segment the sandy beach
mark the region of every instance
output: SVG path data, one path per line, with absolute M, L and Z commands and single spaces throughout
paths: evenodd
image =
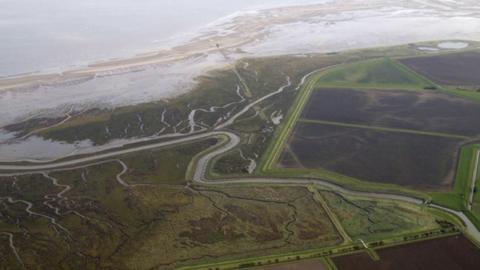
M 194 56 L 214 53 L 218 51 L 216 44 L 219 44 L 221 49 L 233 51 L 244 46 L 265 41 L 273 28 L 280 26 L 288 26 L 289 24 L 306 22 L 311 24 L 320 23 L 323 17 L 327 23 L 349 19 L 340 17 L 336 19 L 331 17 L 348 13 L 360 13 L 368 11 L 385 9 L 385 2 L 406 8 L 414 8 L 423 7 L 425 13 L 437 13 L 437 16 L 448 16 L 448 1 L 398 1 L 394 2 L 388 1 L 338 1 L 322 4 L 275 8 L 246 13 L 233 18 L 229 21 L 214 25 L 214 29 L 207 29 L 196 37 L 184 44 L 180 44 L 169 49 L 151 52 L 128 58 L 93 63 L 85 67 L 67 70 L 60 73 L 48 74 L 29 74 L 4 78 L 0 78 L 0 90 L 4 90 L 54 84 L 57 85 L 63 81 L 79 80 L 97 75 L 111 75 L 131 71 L 135 71 L 154 66 L 184 60 Z M 456 6 L 457 13 L 461 6 Z
M 221 19 L 204 27 L 194 36 L 187 41 L 163 50 L 146 52 L 129 58 L 101 61 L 79 68 L 75 68 L 53 73 L 34 73 L 0 78 L 0 103 L 5 113 L 0 118 L 0 126 L 20 121 L 26 117 L 32 117 L 38 111 L 56 111 L 77 106 L 104 107 L 112 108 L 157 100 L 184 93 L 191 89 L 195 77 L 212 69 L 230 64 L 237 59 L 247 56 L 260 56 L 278 54 L 319 53 L 368 47 L 385 46 L 432 40 L 449 39 L 480 40 L 480 3 L 470 0 L 457 1 L 447 0 L 419 0 L 407 1 L 373 0 L 366 1 L 352 0 L 350 1 L 332 1 L 321 4 L 282 7 L 248 11 L 227 18 Z M 223 58 L 223 54 L 228 54 L 228 59 Z M 218 43 L 222 53 L 216 48 Z

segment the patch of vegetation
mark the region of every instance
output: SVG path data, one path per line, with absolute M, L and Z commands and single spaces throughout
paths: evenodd
M 477 167 L 476 178 L 475 180 L 472 176 L 472 180 L 476 181 L 475 182 L 475 186 L 473 190 L 474 196 L 473 195 L 472 209 L 472 213 L 480 222 L 480 171 L 478 171 L 478 167 Z M 476 150 L 478 151 L 478 144 Z M 476 166 L 480 166 L 480 164 L 476 164 L 478 165 Z
M 324 86 L 349 87 L 375 88 L 388 89 L 414 89 L 418 90 L 423 89 L 426 87 L 432 87 L 429 83 L 410 71 L 397 64 L 395 61 L 388 58 L 381 58 L 379 59 L 375 59 L 363 61 L 347 65 L 343 65 L 328 71 L 323 74 L 318 81 L 318 85 Z
M 242 154 L 238 151 L 233 151 L 229 153 L 220 157 L 218 161 L 214 162 L 211 173 L 214 175 L 226 175 L 245 174 L 250 172 L 248 170 L 251 162 L 240 155 Z
M 193 142 L 186 144 L 165 148 L 151 150 L 120 157 L 131 169 L 125 174 L 124 178 L 130 183 L 169 184 L 182 184 L 186 183 L 185 173 L 194 155 L 203 151 L 217 144 L 217 139 L 210 139 L 206 140 Z
M 15 269 L 20 263 L 7 245 L 3 250 L 4 233 L 12 234 L 15 247 L 23 264 L 28 268 L 35 267 L 49 268 L 88 269 L 110 268 L 121 269 L 170 269 L 179 265 L 209 261 L 219 258 L 236 258 L 262 254 L 266 255 L 280 251 L 284 252 L 311 247 L 323 247 L 336 245 L 340 239 L 324 211 L 313 199 L 305 188 L 260 186 L 256 187 L 217 187 L 209 189 L 193 186 L 186 187 L 182 182 L 154 178 L 148 166 L 142 166 L 143 157 L 136 161 L 133 156 L 120 158 L 128 168 L 123 174 L 124 167 L 121 162 L 114 160 L 100 163 L 82 168 L 16 177 L 3 177 L 0 185 L 0 226 L 2 249 L 0 266 Z M 182 145 L 176 149 L 168 149 L 164 151 L 178 154 L 187 149 L 192 156 L 190 145 Z M 134 171 L 137 177 L 130 178 Z
M 347 233 L 355 240 L 361 239 L 367 241 L 393 235 L 397 236 L 402 234 L 439 228 L 439 224 L 436 222 L 436 218 L 427 210 L 417 206 L 393 202 L 353 199 L 331 192 L 324 191 L 322 194 L 331 208 L 335 213 L 342 224 Z
M 432 199 L 433 202 L 456 210 L 463 211 L 467 210 L 467 205 L 469 196 L 471 181 L 472 181 L 474 164 L 475 158 L 475 152 L 478 146 L 474 145 L 469 145 L 462 148 L 460 154 L 456 172 L 454 188 L 451 192 L 439 192 L 431 193 Z

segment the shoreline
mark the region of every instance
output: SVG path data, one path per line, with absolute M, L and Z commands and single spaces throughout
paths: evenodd
M 265 40 L 272 27 L 298 22 L 306 22 L 310 19 L 332 13 L 351 11 L 359 11 L 371 8 L 356 1 L 347 4 L 328 1 L 320 4 L 295 5 L 239 12 L 221 18 L 209 24 L 196 35 L 192 33 L 185 33 L 183 37 L 190 37 L 172 48 L 144 52 L 130 57 L 110 59 L 95 61 L 87 65 L 74 68 L 67 68 L 60 72 L 49 72 L 53 67 L 44 72 L 28 72 L 15 75 L 0 77 L 0 91 L 8 90 L 36 88 L 43 85 L 54 85 L 74 80 L 97 76 L 115 75 L 115 72 L 123 73 L 184 60 L 200 55 L 206 55 L 218 52 L 217 43 L 222 50 L 237 50 L 246 45 Z
M 290 5 L 239 11 L 217 19 L 192 31 L 182 33 L 175 37 L 170 37 L 170 47 L 142 52 L 132 56 L 109 58 L 91 62 L 85 65 L 51 68 L 41 71 L 27 72 L 14 75 L 0 76 L 0 91 L 20 89 L 33 89 L 42 86 L 58 85 L 64 82 L 80 80 L 97 76 L 108 76 L 132 72 L 181 61 L 197 56 L 206 56 L 218 52 L 217 43 L 222 50 L 230 51 L 241 50 L 244 45 L 252 50 L 252 55 L 257 56 L 256 48 L 262 50 L 261 44 L 275 38 L 275 30 L 293 24 L 306 23 L 318 24 L 321 28 L 323 23 L 330 24 L 342 23 L 364 18 L 354 14 L 363 12 L 372 13 L 368 16 L 376 17 L 381 16 L 381 10 L 385 8 L 384 3 L 380 0 L 367 3 L 356 0 L 350 2 L 326 1 L 314 4 Z M 349 44 L 347 50 L 406 43 L 405 41 L 390 41 L 386 39 L 382 41 L 372 41 L 370 47 L 363 44 Z M 428 14 L 432 11 L 420 6 L 417 10 L 427 16 L 439 17 L 448 16 L 449 12 L 436 10 L 436 15 Z M 391 7 L 395 10 L 413 10 L 412 3 L 400 1 L 398 7 Z M 472 40 L 480 40 L 480 33 L 472 33 Z M 408 12 L 404 15 L 392 15 L 396 18 L 410 18 Z M 430 7 L 434 8 L 437 1 L 431 1 Z M 324 53 L 326 48 L 321 48 L 317 53 Z M 427 36 L 424 41 L 433 40 Z M 460 5 L 459 9 L 466 8 Z M 347 18 L 341 17 L 347 14 Z M 60 70 L 53 73 L 52 70 Z M 262 52 L 257 55 L 262 56 Z M 325 47 L 333 46 L 330 44 Z
M 207 74 L 211 70 L 227 67 L 242 58 L 303 54 L 316 54 L 395 46 L 410 43 L 417 44 L 437 40 L 447 41 L 463 40 L 476 43 L 480 40 L 480 6 L 468 6 L 466 0 L 454 6 L 438 0 L 400 0 L 396 6 L 385 8 L 385 0 L 372 0 L 367 3 L 359 0 L 346 2 L 332 1 L 296 6 L 288 6 L 240 12 L 221 18 L 177 39 L 177 45 L 171 48 L 148 51 L 124 58 L 112 58 L 91 63 L 85 66 L 70 66 L 63 71 L 59 69 L 50 69 L 40 73 L 24 73 L 17 76 L 0 77 L 0 102 L 5 112 L 0 118 L 0 127 L 19 122 L 40 112 L 62 113 L 67 108 L 81 109 L 85 107 L 110 109 L 168 99 L 191 91 L 196 83 L 195 78 Z M 471 10 L 466 16 L 457 16 L 457 12 Z M 394 35 L 403 31 L 401 36 Z M 426 4 L 420 6 L 419 1 Z

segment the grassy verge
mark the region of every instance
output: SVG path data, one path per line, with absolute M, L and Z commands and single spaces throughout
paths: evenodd
M 468 206 L 469 200 L 469 196 L 473 179 L 476 158 L 476 152 L 480 149 L 480 145 L 469 145 L 462 148 L 458 165 L 456 179 L 454 188 L 452 192 L 446 192 L 430 193 L 433 203 L 441 205 L 458 211 L 462 211 L 472 222 L 477 228 L 480 228 L 480 217 L 477 212 L 472 211 L 476 209 L 469 210 Z M 480 200 L 480 195 L 477 193 L 474 194 L 474 202 Z M 476 186 L 474 193 L 478 188 Z
M 468 197 L 472 180 L 474 164 L 475 158 L 474 160 L 475 153 L 479 146 L 477 145 L 469 145 L 462 148 L 458 165 L 455 184 L 452 192 L 434 192 L 430 193 L 433 202 L 437 204 L 451 208 L 457 210 L 462 211 L 467 209 Z
M 300 93 L 297 97 L 292 107 L 292 110 L 288 112 L 287 120 L 282 124 L 278 127 L 271 144 L 269 146 L 264 154 L 259 167 L 262 173 L 266 173 L 270 169 L 271 169 L 278 159 L 281 154 L 283 147 L 293 131 L 296 122 L 299 118 L 309 98 L 312 91 L 314 90 L 316 82 L 320 76 L 318 73 L 310 79 L 308 79 L 304 86 L 301 88 Z M 317 71 L 320 72 L 325 70 L 334 66 Z

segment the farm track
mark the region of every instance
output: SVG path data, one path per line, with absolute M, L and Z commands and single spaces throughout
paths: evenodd
M 214 137 L 219 138 L 228 138 L 228 142 L 214 146 L 215 149 L 198 158 L 192 166 L 193 173 L 191 179 L 192 182 L 199 185 L 212 186 L 266 184 L 289 185 L 304 186 L 315 185 L 342 194 L 380 200 L 398 201 L 418 205 L 425 205 L 424 200 L 412 196 L 379 192 L 354 190 L 322 179 L 298 178 L 245 177 L 241 178 L 218 180 L 209 180 L 207 174 L 210 162 L 216 157 L 226 153 L 238 146 L 241 142 L 240 137 L 236 134 L 232 132 L 218 129 L 226 127 L 231 124 L 241 115 L 246 112 L 256 104 L 262 102 L 270 97 L 280 93 L 286 88 L 291 86 L 290 80 L 287 76 L 287 83 L 275 91 L 257 100 L 250 103 L 242 110 L 221 125 L 216 127 L 213 131 L 204 132 L 193 134 L 166 142 L 154 143 L 149 145 L 135 146 L 125 149 L 113 151 L 106 153 L 95 154 L 85 157 L 73 158 L 66 161 L 59 161 L 42 164 L 17 165 L 13 164 L 0 164 L 0 176 L 12 176 L 38 173 L 47 174 L 51 171 L 58 171 L 75 168 L 84 168 L 92 165 L 91 163 L 98 163 L 109 162 L 104 159 L 111 159 L 123 155 L 157 148 L 186 143 L 202 139 L 210 138 Z M 441 210 L 454 215 L 464 223 L 465 227 L 465 232 L 472 238 L 480 243 L 480 232 L 464 213 L 434 204 L 428 204 L 429 207 Z M 25 211 L 47 218 L 53 225 L 66 232 L 69 232 L 59 224 L 57 224 L 55 219 L 29 211 L 32 206 L 29 202 L 16 200 L 9 198 L 3 198 L 12 203 L 23 203 L 27 206 Z M 124 169 L 117 176 L 118 183 L 126 186 L 135 187 L 123 181 L 121 177 L 129 168 L 118 159 Z M 306 75 L 301 81 L 299 86 L 304 84 L 307 76 L 316 73 L 313 72 Z M 62 196 L 64 191 L 56 195 Z

